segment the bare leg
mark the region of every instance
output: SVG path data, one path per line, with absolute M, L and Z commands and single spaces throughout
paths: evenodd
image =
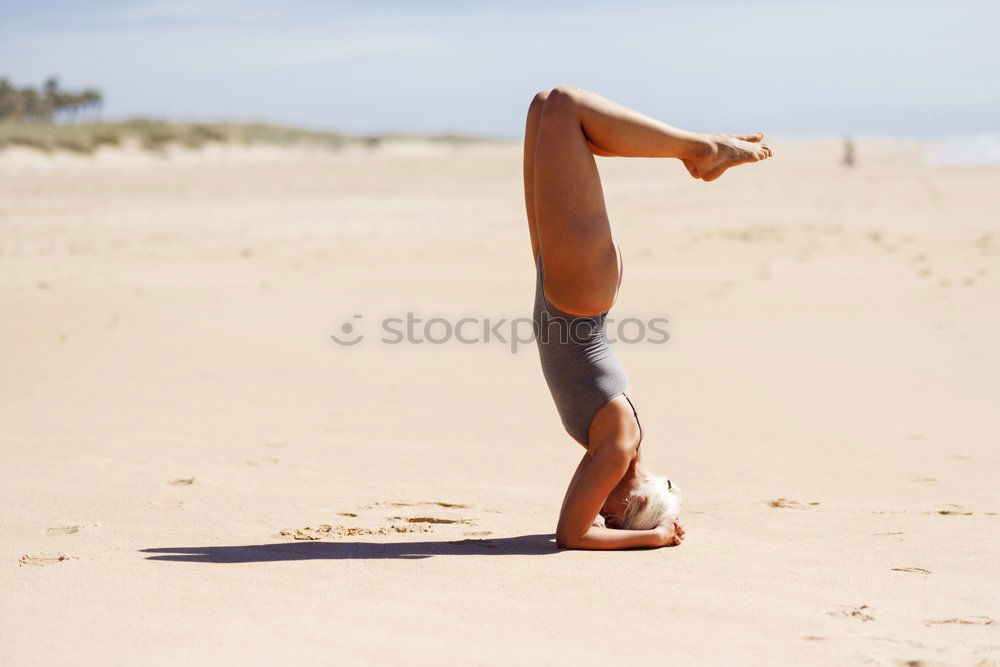
M 541 91 L 534 97 L 529 107 L 526 121 L 523 154 L 524 191 L 531 244 L 532 248 L 532 257 L 537 258 L 539 247 L 534 200 L 534 161 L 538 137 L 538 133 L 543 107 L 550 91 Z
M 764 159 L 771 155 L 760 134 L 738 136 L 698 134 L 674 128 L 590 92 L 568 87 L 559 87 L 536 95 L 529 109 L 525 140 L 525 195 L 533 252 L 545 257 L 545 295 L 559 308 L 575 314 L 592 315 L 607 310 L 614 301 L 620 269 L 593 154 L 630 157 L 671 157 L 683 160 L 692 176 L 712 181 L 732 166 Z
M 714 180 L 730 167 L 764 159 L 771 156 L 771 148 L 762 143 L 763 133 L 743 135 L 705 134 L 692 132 L 673 127 L 588 91 L 571 88 L 565 92 L 573 96 L 579 109 L 581 126 L 594 153 L 604 156 L 660 158 L 680 158 L 696 178 Z
M 618 281 L 618 262 L 598 171 L 592 150 L 582 126 L 575 95 L 560 87 L 549 92 L 540 115 L 533 164 L 533 185 L 534 213 L 539 251 L 544 263 L 544 289 L 549 300 L 561 309 L 574 314 L 593 315 L 607 310 L 613 302 Z

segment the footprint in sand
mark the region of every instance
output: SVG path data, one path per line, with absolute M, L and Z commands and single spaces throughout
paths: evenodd
M 925 624 L 930 625 L 954 624 L 963 625 L 992 625 L 996 623 L 995 619 L 985 616 L 966 616 L 947 619 L 929 619 L 924 621 Z
M 64 535 L 76 533 L 86 527 L 95 527 L 101 525 L 98 523 L 93 523 L 88 526 L 80 525 L 72 525 L 51 527 L 46 530 L 46 534 L 51 535 Z
M 459 524 L 463 525 L 474 523 L 474 519 L 464 516 L 453 514 L 449 517 L 450 512 L 443 512 L 444 516 L 427 514 L 416 511 L 411 515 L 398 515 L 386 517 L 391 522 L 404 522 L 408 524 L 441 525 L 452 525 Z M 425 501 L 417 503 L 400 502 L 376 503 L 376 505 L 385 505 L 396 508 L 418 507 L 435 507 L 447 510 L 458 510 L 469 509 L 468 505 L 457 503 L 450 503 L 438 501 Z
M 885 240 L 884 233 L 880 230 L 873 230 L 875 231 L 870 231 L 864 234 L 864 238 L 876 245 L 882 245 Z
M 281 461 L 277 458 L 271 457 L 265 457 L 267 458 L 255 459 L 250 459 L 246 461 L 247 464 L 253 466 L 271 466 L 276 465 Z
M 991 244 L 993 240 L 993 237 L 991 233 L 984 233 L 975 240 L 975 244 L 980 250 L 982 254 L 987 255 L 989 254 Z
M 183 501 L 167 501 L 149 501 L 149 505 L 154 508 L 159 509 L 183 509 Z
M 873 536 L 886 537 L 890 537 L 898 541 L 902 541 L 904 539 L 900 536 L 904 535 L 904 531 L 888 531 L 886 532 L 874 533 Z
M 78 559 L 77 557 L 73 557 L 60 553 L 53 554 L 43 553 L 24 555 L 19 559 L 20 566 L 45 566 L 65 561 Z
M 961 506 L 956 504 L 947 504 L 945 508 L 935 511 L 924 512 L 924 514 L 933 515 L 970 516 L 974 514 L 973 512 L 967 510 Z
M 358 508 L 362 516 L 355 512 L 337 512 L 336 515 L 350 519 L 360 519 L 359 523 L 365 522 L 369 525 L 335 525 L 326 523 L 281 531 L 278 535 L 298 540 L 317 540 L 359 536 L 433 532 L 436 526 L 459 525 L 468 525 L 473 523 L 473 519 L 461 516 L 452 518 L 417 513 L 413 516 L 392 515 L 376 518 L 374 527 L 363 515 L 372 510 L 383 507 L 404 508 L 436 507 L 448 510 L 461 509 L 469 509 L 467 504 L 433 501 L 411 502 L 388 501 L 375 503 Z M 464 535 L 488 535 L 490 531 L 476 531 Z
M 321 540 L 325 538 L 335 538 L 376 535 L 384 535 L 404 533 L 431 532 L 431 527 L 424 525 L 391 525 L 386 527 L 370 528 L 358 526 L 348 526 L 325 524 L 314 526 L 308 526 L 298 529 L 281 531 L 279 535 L 283 537 L 290 537 L 295 540 L 310 541 Z
M 817 506 L 821 503 L 814 501 L 803 504 L 795 500 L 782 498 L 778 498 L 768 502 L 768 506 L 774 508 L 805 509 Z
M 397 521 L 405 521 L 409 523 L 445 524 L 454 524 L 458 523 L 462 524 L 466 524 L 470 522 L 468 519 L 448 519 L 433 517 L 426 517 L 422 516 L 414 517 L 407 517 L 395 516 L 390 518 L 390 520 Z
M 451 503 L 436 501 L 424 501 L 420 502 L 377 502 L 372 505 L 367 506 L 362 509 L 369 509 L 378 506 L 405 507 L 428 506 L 436 506 L 446 508 L 468 508 L 470 505 L 455 503 Z
M 852 618 L 860 620 L 864 622 L 876 620 L 868 603 L 856 607 L 854 606 L 844 605 L 832 610 L 826 611 L 827 615 L 835 617 Z
M 193 477 L 189 478 L 180 478 L 169 480 L 168 483 L 173 486 L 189 486 L 194 484 L 196 478 Z

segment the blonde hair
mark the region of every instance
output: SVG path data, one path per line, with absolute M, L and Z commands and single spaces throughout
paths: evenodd
M 645 530 L 654 528 L 668 518 L 677 518 L 680 508 L 680 491 L 665 477 L 649 475 L 644 475 L 626 501 L 626 507 L 618 518 L 619 525 L 624 529 Z

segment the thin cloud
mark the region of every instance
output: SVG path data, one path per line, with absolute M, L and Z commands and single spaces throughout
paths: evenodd
M 113 21 L 136 22 L 151 22 L 168 21 L 191 22 L 230 20 L 244 21 L 248 19 L 263 20 L 280 16 L 280 12 L 261 4 L 244 0 L 160 0 L 153 2 L 143 2 L 115 8 L 105 14 L 105 18 Z
M 443 46 L 439 40 L 426 37 L 402 35 L 368 35 L 345 40 L 341 39 L 331 43 L 329 38 L 323 39 L 322 43 L 294 45 L 277 50 L 269 59 L 272 64 L 279 66 L 298 66 L 319 65 L 338 62 L 352 58 L 379 54 L 434 50 Z
M 356 131 L 467 132 L 518 135 L 526 98 L 542 87 L 564 82 L 584 86 L 674 123 L 709 130 L 759 124 L 773 131 L 901 134 L 995 130 L 1000 113 L 1000 88 L 990 84 L 1000 76 L 1000 43 L 993 36 L 1000 11 L 996 2 L 959 2 L 945 11 L 928 0 L 815 4 L 776 0 L 760 3 L 630 0 L 612 6 L 587 0 L 551 4 L 514 0 L 504 3 L 405 2 L 353 3 L 336 0 L 274 3 L 252 0 L 114 2 L 90 7 L 63 0 L 0 8 L 0 73 L 20 83 L 37 83 L 55 73 L 69 86 L 95 85 L 106 93 L 105 111 L 111 118 L 135 114 L 219 118 L 255 118 Z M 706 43 L 705 25 L 712 25 L 710 43 Z

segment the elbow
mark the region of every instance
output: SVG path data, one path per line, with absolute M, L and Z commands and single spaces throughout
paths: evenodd
M 582 536 L 576 535 L 569 531 L 557 529 L 555 542 L 558 549 L 575 549 L 579 548 L 582 540 Z

